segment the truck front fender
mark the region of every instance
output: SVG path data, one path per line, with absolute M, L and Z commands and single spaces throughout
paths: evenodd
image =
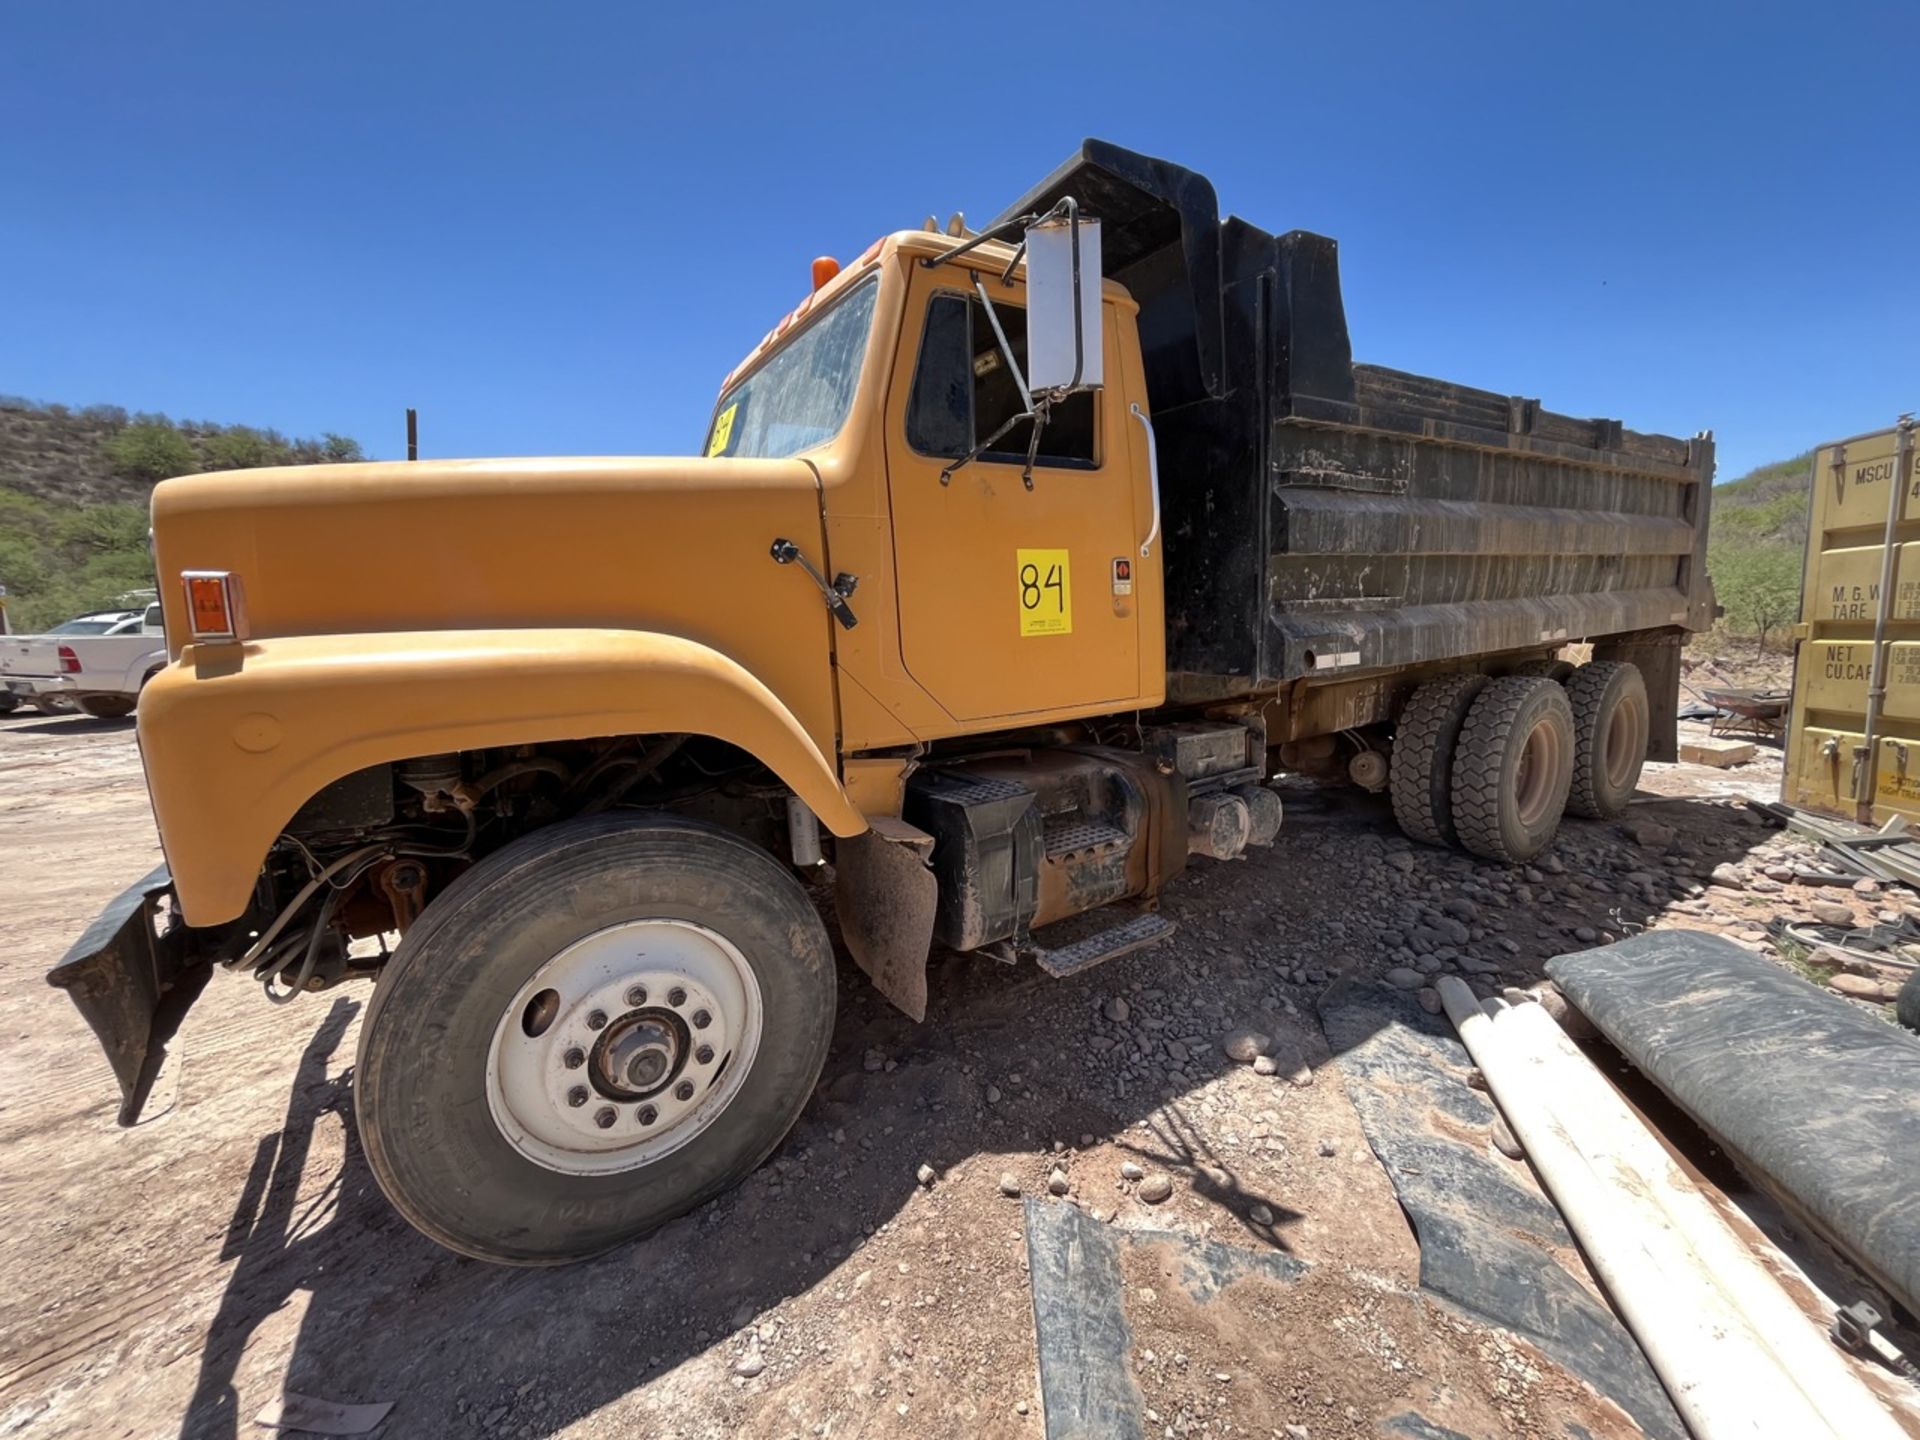
M 300 806 L 331 782 L 370 765 L 450 751 L 616 735 L 689 732 L 724 740 L 753 755 L 796 792 L 835 836 L 859 835 L 868 823 L 846 798 L 827 756 L 785 703 L 741 665 L 706 645 L 673 634 L 607 629 L 517 629 L 280 637 L 234 646 L 190 646 L 145 688 L 139 708 L 139 732 L 155 813 L 183 917 L 195 927 L 225 923 L 244 913 L 268 849 Z

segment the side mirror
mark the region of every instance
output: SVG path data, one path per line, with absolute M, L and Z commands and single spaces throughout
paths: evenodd
M 1101 232 L 1098 219 L 1082 219 L 1074 208 L 1040 222 L 1025 230 L 1027 275 L 1028 383 L 1032 392 L 1092 389 L 1102 386 Z

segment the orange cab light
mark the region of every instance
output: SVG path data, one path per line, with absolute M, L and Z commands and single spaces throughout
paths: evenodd
M 840 273 L 840 266 L 837 260 L 829 256 L 822 256 L 813 260 L 811 265 L 812 285 L 815 291 L 822 289 Z
M 229 571 L 187 571 L 182 574 L 190 628 L 194 639 L 201 641 L 230 641 L 244 638 L 238 581 Z

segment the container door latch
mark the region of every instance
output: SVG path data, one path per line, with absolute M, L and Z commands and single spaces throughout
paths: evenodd
M 769 552 L 775 563 L 782 565 L 797 563 L 819 588 L 828 607 L 842 627 L 851 630 L 859 621 L 846 600 L 857 589 L 858 577 L 844 572 L 838 573 L 830 583 L 806 557 L 795 543 L 785 538 L 775 538 Z

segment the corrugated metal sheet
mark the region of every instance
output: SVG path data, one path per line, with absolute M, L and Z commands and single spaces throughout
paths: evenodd
M 1782 799 L 1793 804 L 1852 820 L 1869 818 L 1858 811 L 1862 796 L 1872 793 L 1871 824 L 1899 813 L 1920 820 L 1920 497 L 1911 456 L 1901 465 L 1898 427 L 1820 447 L 1814 454 L 1803 596 Z M 1868 740 L 1877 627 L 1884 633 L 1884 699 Z M 1890 508 L 1893 513 L 1894 560 L 1889 586 L 1882 588 Z

